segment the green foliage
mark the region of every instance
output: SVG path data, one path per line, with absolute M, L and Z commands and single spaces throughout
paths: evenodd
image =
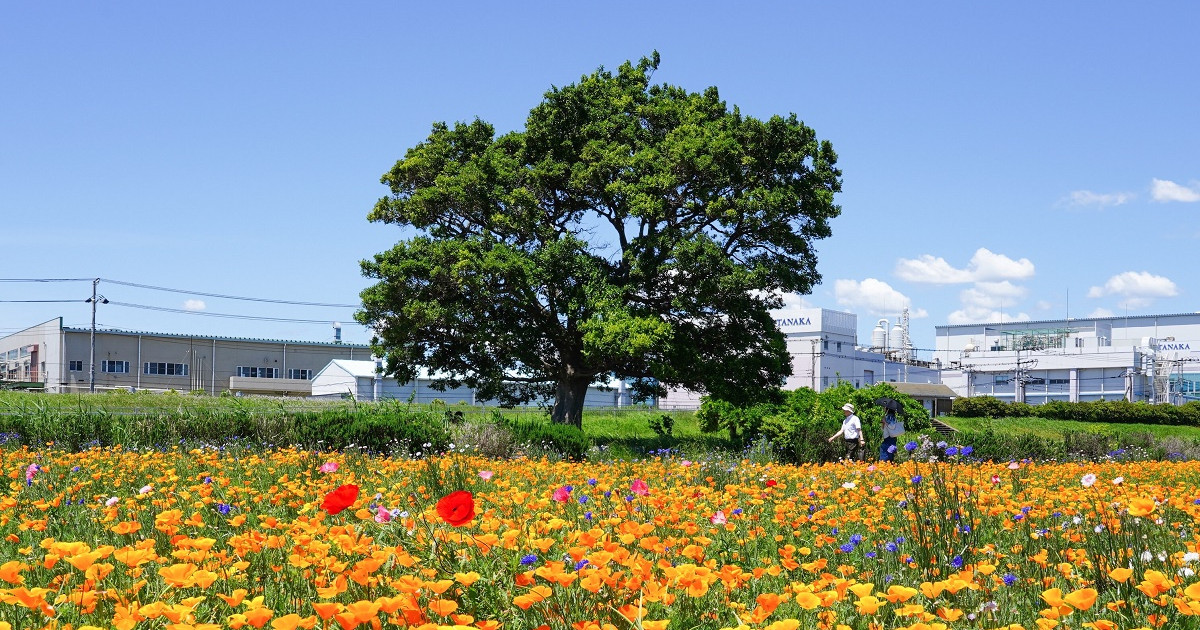
M 875 401 L 886 397 L 897 401 L 902 405 L 898 415 L 904 422 L 908 431 L 919 431 L 930 428 L 929 415 L 921 404 L 885 382 L 857 390 L 850 383 L 844 382 L 821 393 L 806 388 L 785 392 L 776 392 L 775 402 L 742 407 L 728 401 L 706 397 L 696 415 L 705 431 L 728 430 L 732 441 L 746 442 L 759 436 L 773 445 L 784 460 L 798 462 L 835 460 L 840 452 L 840 445 L 830 444 L 826 439 L 837 432 L 844 417 L 842 407 L 848 402 L 854 404 L 868 443 L 877 444 L 882 440 L 882 424 L 886 409 Z
M 601 69 L 572 84 L 551 89 L 529 113 L 524 129 L 498 136 L 487 122 L 435 124 L 428 138 L 410 149 L 382 179 L 391 193 L 376 204 L 368 219 L 413 229 L 414 236 L 362 263 L 363 274 L 378 282 L 362 293 L 364 308 L 355 318 L 380 331 L 372 346 L 388 358 L 387 373 L 406 381 L 424 366 L 439 374 L 438 386 L 470 385 L 483 397 L 511 404 L 553 397 L 552 421 L 580 426 L 586 388 L 615 376 L 627 378 L 635 395 L 652 395 L 668 384 L 706 392 L 744 408 L 760 401 L 754 396 L 777 388 L 792 368 L 786 346 L 770 315 L 781 293 L 807 293 L 819 279 L 813 241 L 830 236 L 829 221 L 841 211 L 832 201 L 841 186 L 834 150 L 793 114 L 759 120 L 727 106 L 714 87 L 697 94 L 675 86 L 650 84 L 660 59 L 623 63 L 615 73 Z
M 528 420 L 509 420 L 506 425 L 512 432 L 516 441 L 521 444 L 533 454 L 553 456 L 575 461 L 583 459 L 591 445 L 591 441 L 581 429 L 574 426 Z
M 1126 424 L 1144 424 L 1200 426 L 1200 402 L 1193 401 L 1180 405 L 1152 405 L 1146 402 L 1112 401 L 1093 401 L 1072 403 L 1064 401 L 1052 401 L 1036 406 L 1016 402 L 1008 403 L 989 396 L 978 396 L 967 398 L 956 398 L 953 403 L 953 415 L 966 418 L 1014 418 L 1041 417 L 1049 419 Z
M 661 414 L 657 416 L 651 416 L 647 422 L 651 430 L 661 437 L 671 437 L 673 432 L 674 424 L 674 417 L 668 414 Z

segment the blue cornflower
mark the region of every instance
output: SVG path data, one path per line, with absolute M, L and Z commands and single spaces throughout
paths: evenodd
M 585 513 L 584 518 L 587 520 L 592 520 L 593 516 L 591 511 L 589 511 Z
M 903 544 L 907 540 L 903 537 L 897 537 L 896 539 L 896 543 L 899 544 Z
M 958 447 L 948 447 L 945 451 L 946 456 L 950 457 L 958 455 Z
M 538 556 L 534 554 L 530 554 L 523 556 L 520 560 L 521 565 L 530 565 L 536 563 L 538 560 Z
M 870 551 L 872 552 L 867 552 L 865 555 L 867 558 L 872 559 L 876 557 L 876 552 Z
M 575 488 L 571 485 L 565 485 L 564 488 L 565 488 L 567 492 L 572 492 L 574 489 Z
M 586 504 L 589 499 L 586 495 L 582 495 L 578 497 L 578 502 L 581 504 Z
M 222 503 L 218 503 L 217 508 L 218 512 L 223 515 L 228 515 L 233 507 L 228 504 Z
M 831 535 L 836 536 L 839 532 L 839 528 L 835 527 L 834 527 L 832 528 L 831 529 Z
M 905 450 L 909 452 L 914 451 L 917 447 L 917 443 L 914 441 L 908 441 L 904 446 Z
M 898 507 L 903 508 L 907 507 L 907 500 L 903 500 L 898 503 Z
M 1018 578 L 1014 574 L 1010 573 L 1006 573 L 1003 577 L 1003 581 L 1006 586 L 1010 586 L 1016 582 Z
M 965 446 L 961 448 L 961 455 L 966 456 L 970 455 L 974 450 L 972 446 Z
M 885 546 L 885 550 L 889 552 L 894 553 L 898 550 L 898 545 L 893 542 L 888 542 Z
M 914 485 L 919 484 L 923 480 L 923 476 L 919 475 L 915 475 L 911 480 Z
M 897 450 L 897 448 L 895 444 L 888 446 L 887 451 L 889 453 L 894 454 Z
M 738 515 L 742 514 L 743 510 L 742 508 L 735 508 L 731 513 L 734 515 Z M 1200 500 L 1198 500 L 1198 503 L 1200 503 Z
M 587 566 L 590 562 L 585 558 L 574 564 L 576 572 L 583 568 Z
M 951 565 L 956 569 L 961 569 L 963 565 L 964 561 L 961 555 L 955 555 L 951 561 Z
M 203 481 L 204 484 L 211 484 L 212 480 L 211 476 L 206 476 Z
M 81 469 L 80 468 L 79 466 L 75 466 L 70 470 L 73 472 L 77 472 Z
M 850 537 L 850 542 L 856 545 L 861 544 L 863 540 L 863 536 L 859 534 L 855 534 Z
M 1018 513 L 1013 516 L 1013 520 L 1015 521 L 1019 521 L 1023 519 L 1024 518 L 1024 514 L 1022 513 Z
M 598 481 L 594 478 L 590 478 L 586 481 L 588 485 L 594 487 L 597 485 Z
M 855 550 L 855 545 L 851 543 L 845 543 L 838 548 L 843 552 L 847 554 Z

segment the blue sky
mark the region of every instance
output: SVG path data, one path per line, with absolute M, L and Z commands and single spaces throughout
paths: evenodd
M 375 200 L 387 192 L 378 178 L 438 121 L 485 119 L 502 131 L 516 129 L 547 88 L 658 50 L 663 60 L 655 79 L 698 91 L 715 84 L 727 102 L 758 118 L 794 112 L 837 150 L 845 181 L 832 237 L 817 243 L 822 281 L 804 303 L 858 313 L 862 344 L 876 321 L 910 307 L 914 344 L 930 349 L 938 323 L 1200 311 L 1193 253 L 1200 242 L 1200 86 L 1199 5 L 1191 2 L 839 3 L 455 3 L 175 3 L 6 3 L 0 5 L 0 236 L 3 278 L 100 278 L 214 294 L 351 305 L 365 286 L 357 261 L 389 248 L 403 235 L 398 228 L 364 220 Z M 352 309 L 253 302 L 158 291 L 102 282 L 98 324 L 137 330 L 313 340 L 332 339 L 330 324 L 223 318 L 220 314 L 345 323 L 345 340 L 366 343 L 369 333 L 351 322 Z M 0 336 L 62 314 L 68 325 L 88 325 L 90 283 L 0 283 Z M 77 303 L 12 303 L 32 299 L 79 299 Z M 195 311 L 208 316 L 150 310 L 130 305 Z

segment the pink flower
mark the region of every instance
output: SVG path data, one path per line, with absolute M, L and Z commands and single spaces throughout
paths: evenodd
M 1015 462 L 1011 462 L 1008 466 L 1008 469 L 1013 470 L 1019 469 L 1020 467 L 1019 463 Z
M 490 480 L 494 475 L 493 471 L 489 470 L 481 470 L 478 474 L 482 479 L 486 480 Z
M 144 486 L 139 490 L 139 494 L 146 494 L 152 491 L 153 491 L 153 486 L 149 484 L 145 486 Z
M 718 525 L 722 525 L 727 523 L 727 518 L 723 511 L 718 511 L 710 517 L 710 521 L 714 524 Z
M 1093 486 L 1097 479 L 1095 474 L 1091 473 L 1086 473 L 1081 479 L 1081 484 L 1085 487 L 1089 487 Z
M 40 470 L 39 465 L 35 463 L 31 463 L 27 468 L 25 474 L 27 483 L 31 483 L 33 478 Z
M 1001 482 L 1001 478 L 997 475 L 992 475 L 991 480 L 992 484 L 1000 484 Z
M 561 503 L 565 503 L 569 500 L 570 496 L 570 491 L 567 487 L 563 486 L 558 488 L 553 492 L 552 497 L 553 500 Z
M 691 465 L 693 463 L 689 460 L 682 460 L 681 464 L 683 467 L 687 467 Z
M 320 466 L 318 470 L 322 473 L 329 473 L 336 472 L 339 468 L 339 464 L 334 461 L 328 461 Z
M 392 519 L 391 512 L 381 505 L 377 509 L 377 513 L 375 514 L 374 519 L 377 523 L 387 523 Z
M 649 491 L 648 486 L 642 479 L 635 479 L 631 484 L 631 489 L 633 493 L 639 496 L 649 496 Z
M 105 505 L 110 508 L 120 502 L 119 497 L 112 497 L 105 501 Z

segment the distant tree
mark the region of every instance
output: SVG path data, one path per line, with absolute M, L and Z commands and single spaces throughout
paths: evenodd
M 793 115 L 760 120 L 729 109 L 712 86 L 699 94 L 671 85 L 650 85 L 660 59 L 657 52 L 635 65 L 627 61 L 614 74 L 602 68 L 569 86 L 550 89 L 528 116 L 525 129 L 498 136 L 486 122 L 435 124 L 428 138 L 409 150 L 382 179 L 392 192 L 377 203 L 368 219 L 413 229 L 411 237 L 362 264 L 363 274 L 379 281 L 362 293 L 363 308 L 355 317 L 376 331 L 372 346 L 387 357 L 386 371 L 401 380 L 413 379 L 421 366 L 433 370 L 438 387 L 471 386 L 482 396 L 512 404 L 553 397 L 552 420 L 579 427 L 587 388 L 616 376 L 628 379 L 636 396 L 654 395 L 670 384 L 736 401 L 779 386 L 791 370 L 789 352 L 768 311 L 781 305 L 782 293 L 807 293 L 819 279 L 813 241 L 830 235 L 828 220 L 840 212 L 833 199 L 841 184 L 833 149 Z

